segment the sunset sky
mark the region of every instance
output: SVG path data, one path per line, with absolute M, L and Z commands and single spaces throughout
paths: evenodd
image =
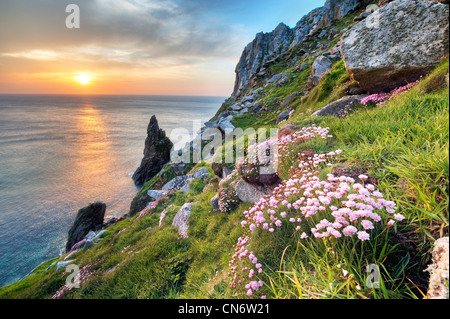
M 246 44 L 253 40 L 256 33 L 272 31 L 281 21 L 293 28 L 299 19 L 311 10 L 324 4 L 324 0 L 132 0 L 0 0 L 0 94 L 135 94 L 227 96 L 231 94 L 235 78 L 235 67 Z M 81 21 L 79 29 L 66 29 L 66 6 L 71 3 L 79 5 Z

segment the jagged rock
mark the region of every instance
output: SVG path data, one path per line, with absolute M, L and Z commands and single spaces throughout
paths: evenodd
M 351 105 L 354 104 L 362 102 L 360 101 L 367 95 L 353 95 L 351 96 L 346 96 L 336 101 L 329 104 L 323 108 L 313 113 L 313 116 L 319 117 L 326 116 L 332 116 L 339 117 L 346 107 Z
M 188 204 L 184 204 L 174 217 L 172 225 L 178 228 L 178 232 L 180 236 L 187 237 L 188 229 L 189 228 L 188 221 L 190 217 L 193 210 L 193 207 L 191 203 L 186 203 Z
M 433 263 L 425 271 L 430 272 L 430 281 L 427 296 L 428 299 L 449 299 L 449 290 L 447 285 L 449 280 L 449 237 L 445 237 L 440 239 L 435 242 L 433 252 L 432 254 L 433 258 Z
M 310 77 L 308 80 L 308 84 L 311 86 L 316 86 L 318 85 L 320 80 L 324 75 L 326 72 L 330 71 L 333 64 L 331 60 L 325 56 L 319 56 L 314 62 L 312 66 L 312 72 Z
M 240 111 L 243 107 L 244 106 L 237 104 L 235 104 L 230 107 L 233 111 Z
M 99 202 L 97 202 L 90 205 L 79 210 L 76 217 L 74 223 L 69 231 L 68 236 L 68 240 L 66 246 L 66 251 L 70 251 L 73 246 L 85 238 L 87 234 L 91 231 L 96 231 L 102 228 L 106 209 L 106 204 Z
M 236 68 L 236 81 L 232 96 L 237 96 L 247 84 L 249 84 L 253 76 L 254 75 L 260 72 L 260 68 L 264 65 L 269 64 L 272 59 L 288 49 L 293 37 L 293 31 L 285 24 L 281 23 L 271 33 L 258 33 L 253 41 L 247 45 L 243 52 L 240 60 Z
M 151 179 L 160 172 L 164 165 L 170 161 L 170 153 L 173 146 L 172 142 L 167 138 L 165 132 L 159 128 L 158 122 L 156 116 L 152 116 L 147 129 L 147 137 L 145 142 L 144 157 L 141 164 L 132 177 L 136 185 L 142 185 Z
M 352 78 L 358 82 L 360 87 L 370 92 L 377 92 L 389 90 L 414 81 L 426 74 L 440 62 L 441 57 L 449 53 L 449 6 L 438 2 L 430 1 L 397 0 L 386 5 L 377 10 L 365 20 L 357 24 L 343 36 L 341 43 L 341 52 L 344 58 L 346 67 Z
M 162 187 L 162 191 L 178 190 L 182 190 L 185 194 L 186 193 L 190 190 L 189 185 L 190 182 L 195 179 L 198 179 L 206 177 L 209 175 L 209 170 L 206 168 L 201 168 L 194 173 L 190 175 L 185 175 L 176 177 Z

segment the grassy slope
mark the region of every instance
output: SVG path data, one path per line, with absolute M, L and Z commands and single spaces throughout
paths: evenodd
M 296 99 L 291 106 L 297 109 L 289 121 L 304 127 L 314 124 L 329 128 L 335 138 L 325 141 L 315 141 L 296 147 L 323 152 L 339 149 L 344 151 L 338 166 L 360 168 L 376 179 L 379 189 L 387 198 L 396 202 L 407 219 L 390 232 L 380 231 L 370 243 L 333 247 L 335 254 L 321 241 L 301 242 L 288 232 L 274 234 L 258 233 L 252 240 L 251 246 L 267 269 L 259 278 L 265 282 L 263 292 L 270 298 L 409 298 L 420 298 L 426 290 L 427 278 L 423 270 L 430 261 L 430 251 L 434 240 L 448 233 L 448 135 L 449 97 L 448 88 L 440 89 L 443 77 L 448 73 L 448 58 L 435 71 L 409 92 L 398 96 L 381 107 L 356 109 L 348 118 L 313 118 L 309 115 L 315 110 L 342 96 L 348 83 L 348 77 L 342 61 L 337 62 L 333 68 L 307 96 Z M 232 298 L 234 293 L 228 286 L 227 278 L 229 254 L 233 254 L 233 246 L 243 231 L 240 225 L 242 214 L 251 205 L 243 204 L 230 214 L 211 212 L 210 199 L 217 193 L 218 187 L 211 173 L 207 181 L 194 181 L 188 194 L 178 193 L 166 200 L 150 214 L 141 218 L 133 217 L 111 226 L 98 245 L 69 257 L 79 266 L 91 265 L 94 274 L 77 289 L 65 292 L 62 298 Z M 33 274 L 21 281 L 0 289 L 0 298 L 49 298 L 64 285 L 67 274 L 52 267 L 46 270 L 57 258 L 38 267 Z M 290 80 L 287 86 L 279 88 L 266 87 L 264 101 L 276 97 L 279 101 L 304 88 L 310 68 Z M 180 239 L 171 221 L 179 209 L 185 202 L 195 202 L 190 222 L 189 238 Z M 240 127 L 276 126 L 277 111 L 283 111 L 278 106 L 258 117 L 257 122 L 249 115 L 238 117 L 234 123 Z M 382 265 L 383 284 L 381 290 L 364 289 L 365 274 L 364 268 L 369 262 Z M 160 229 L 158 224 L 163 210 L 167 213 Z M 274 65 L 275 71 L 280 72 L 285 65 Z M 343 268 L 350 273 L 343 277 Z

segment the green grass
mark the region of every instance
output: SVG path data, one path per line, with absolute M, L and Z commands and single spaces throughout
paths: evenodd
M 449 176 L 449 94 L 445 79 L 450 64 L 446 58 L 433 72 L 407 93 L 401 94 L 382 106 L 369 108 L 357 107 L 349 117 L 341 119 L 333 117 L 311 118 L 311 113 L 342 96 L 350 80 L 342 61 L 338 61 L 333 68 L 307 96 L 297 98 L 290 106 L 297 110 L 289 121 L 301 127 L 313 124 L 329 128 L 333 138 L 325 140 L 315 139 L 293 147 L 293 155 L 305 149 L 320 153 L 342 149 L 342 154 L 335 164 L 339 167 L 359 167 L 376 180 L 377 187 L 388 200 L 395 201 L 406 220 L 389 230 L 381 226 L 372 231 L 372 240 L 363 243 L 349 239 L 340 241 L 326 240 L 300 240 L 292 225 L 272 233 L 257 231 L 253 233 L 249 248 L 257 255 L 265 270 L 257 279 L 265 281 L 261 292 L 269 298 L 289 298 L 312 299 L 329 298 L 352 299 L 422 298 L 427 288 L 427 276 L 423 271 L 431 261 L 430 254 L 434 240 L 448 234 Z M 209 168 L 210 174 L 206 180 L 194 180 L 188 193 L 175 192 L 146 216 L 128 218 L 111 226 L 97 245 L 72 256 L 73 262 L 81 267 L 90 264 L 94 273 L 80 288 L 65 293 L 62 298 L 129 298 L 133 299 L 164 298 L 233 298 L 235 292 L 229 286 L 229 255 L 234 253 L 233 246 L 244 232 L 240 224 L 244 213 L 252 205 L 242 204 L 228 214 L 213 212 L 210 201 L 217 193 L 219 186 L 208 161 L 186 168 L 186 174 L 203 167 Z M 49 298 L 64 285 L 66 276 L 63 269 L 55 272 L 55 266 L 48 267 L 61 258 L 56 258 L 43 263 L 28 277 L 11 285 L 0 288 L 0 298 Z M 263 104 L 274 98 L 279 102 L 291 94 L 304 90 L 310 69 L 291 77 L 285 87 L 265 87 Z M 234 123 L 241 128 L 277 127 L 275 123 L 280 107 L 276 106 L 256 119 L 251 113 L 235 118 Z M 172 222 L 177 212 L 187 202 L 193 203 L 194 209 L 190 217 L 188 238 L 180 238 Z M 379 289 L 366 288 L 367 264 L 378 264 L 381 274 L 381 284 Z M 293 156 L 280 166 L 280 176 L 284 179 L 289 178 L 289 169 L 295 160 Z M 156 177 L 140 190 L 141 195 L 155 185 L 161 177 Z M 274 65 L 274 71 L 284 72 L 287 64 Z M 167 169 L 163 172 L 167 181 L 175 176 Z M 323 178 L 333 170 L 326 167 L 318 177 Z M 163 210 L 167 214 L 159 228 L 160 215 Z M 222 108 L 226 109 L 233 101 L 227 101 Z M 239 141 L 233 141 L 232 146 L 235 151 Z M 229 187 L 231 180 L 221 186 Z M 223 155 L 222 150 L 215 155 Z

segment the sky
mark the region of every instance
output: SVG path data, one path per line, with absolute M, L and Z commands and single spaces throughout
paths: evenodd
M 324 5 L 324 0 L 125 0 L 0 0 L 0 94 L 112 94 L 230 96 L 235 78 L 235 67 L 245 46 L 252 41 L 258 32 L 270 32 L 282 21 L 292 28 L 302 17 L 313 9 Z M 66 28 L 66 19 L 71 13 L 65 12 L 68 4 L 76 4 L 80 10 L 80 28 Z

